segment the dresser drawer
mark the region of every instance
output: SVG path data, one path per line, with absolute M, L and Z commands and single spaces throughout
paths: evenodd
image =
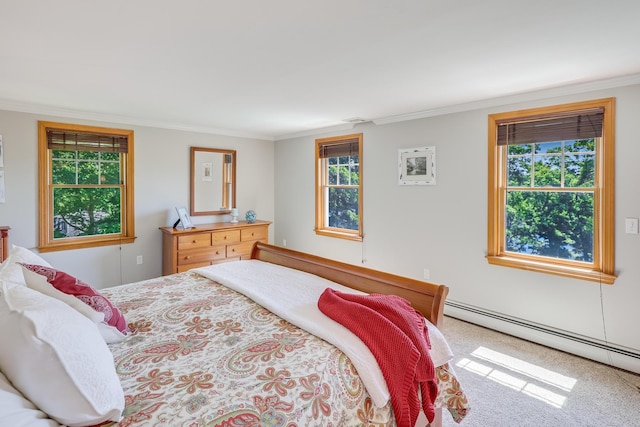
M 178 237 L 178 251 L 191 249 L 202 248 L 211 246 L 211 233 L 198 233 Z
M 213 261 L 211 260 L 223 259 L 226 257 L 225 248 L 224 246 L 212 248 L 206 251 L 179 251 L 177 255 L 177 261 L 178 265 L 194 264 Z
M 240 242 L 240 230 L 230 230 L 228 231 L 215 232 L 211 233 L 212 243 L 213 246 L 221 245 L 225 245 L 229 243 Z
M 226 253 L 227 258 L 233 258 L 245 256 L 251 254 L 251 251 L 255 242 L 250 240 L 249 242 L 245 242 L 228 245 Z
M 251 228 L 241 229 L 241 241 L 245 241 L 268 240 L 268 231 L 267 227 L 255 227 Z
M 180 273 L 194 268 L 205 267 L 211 265 L 211 262 L 202 262 L 200 263 L 189 264 L 179 265 L 177 267 L 177 271 L 175 272 Z

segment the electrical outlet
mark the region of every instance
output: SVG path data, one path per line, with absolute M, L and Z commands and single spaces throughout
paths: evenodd
M 430 270 L 426 268 L 425 267 L 423 273 L 423 277 L 425 280 L 429 280 L 430 278 Z
M 638 218 L 626 218 L 625 221 L 625 233 L 630 234 L 638 234 L 639 232 L 639 222 Z
M 137 258 L 137 263 L 138 265 L 143 264 L 143 257 L 142 255 L 138 255 Z
M 283 245 L 283 247 L 286 247 L 287 246 L 287 242 L 286 239 L 283 239 L 282 243 Z

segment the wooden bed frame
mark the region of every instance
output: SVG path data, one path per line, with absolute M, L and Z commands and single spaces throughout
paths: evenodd
M 256 243 L 253 248 L 251 258 L 276 264 L 307 272 L 367 293 L 392 294 L 402 297 L 410 301 L 415 309 L 420 311 L 431 323 L 438 327 L 442 327 L 444 311 L 444 303 L 449 290 L 447 286 L 434 284 L 340 262 L 305 253 L 263 243 Z

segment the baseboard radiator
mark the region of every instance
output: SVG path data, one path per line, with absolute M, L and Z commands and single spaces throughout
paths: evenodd
M 640 373 L 640 352 L 627 348 L 554 328 L 472 306 L 454 301 L 448 300 L 445 303 L 445 315 L 465 321 L 553 348 L 633 372 Z

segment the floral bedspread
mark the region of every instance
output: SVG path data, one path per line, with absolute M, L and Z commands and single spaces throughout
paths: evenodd
M 292 325 L 238 293 L 195 273 L 186 272 L 101 290 L 125 315 L 134 333 L 122 342 L 110 345 L 125 394 L 126 407 L 121 422 L 107 425 L 126 427 L 155 426 L 195 427 L 206 426 L 395 426 L 391 405 L 376 409 L 347 356 L 332 345 Z M 439 391 L 435 405 L 448 408 L 454 419 L 459 422 L 468 409 L 466 398 L 448 364 L 437 368 Z

